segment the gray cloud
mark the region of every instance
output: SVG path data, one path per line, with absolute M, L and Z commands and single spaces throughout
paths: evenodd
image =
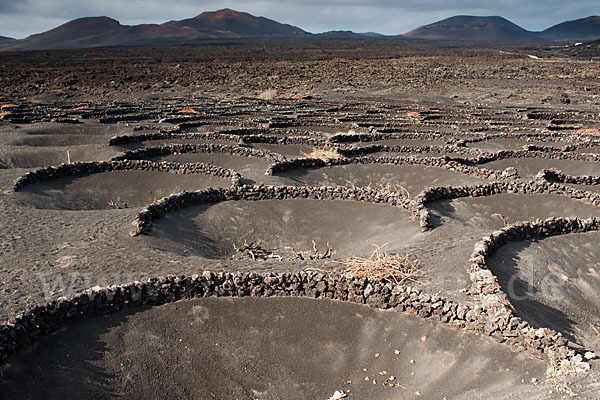
M 116 19 L 125 24 L 156 23 L 192 17 L 206 10 L 215 10 L 225 7 L 248 12 L 295 25 L 312 32 L 320 32 L 330 30 L 352 30 L 358 32 L 378 32 L 386 34 L 399 34 L 420 26 L 457 14 L 484 15 L 501 15 L 529 30 L 541 30 L 557 23 L 598 13 L 597 0 L 573 0 L 569 1 L 549 0 L 510 0 L 500 1 L 472 0 L 423 0 L 419 1 L 397 0 L 256 0 L 232 0 L 227 3 L 221 1 L 171 0 L 166 3 L 162 0 L 100 0 L 92 1 L 70 0 L 0 0 L 0 35 L 22 38 L 33 33 L 41 32 L 78 17 L 106 15 Z
M 23 2 L 19 0 L 3 0 L 0 4 L 0 14 L 17 12 L 22 4 Z

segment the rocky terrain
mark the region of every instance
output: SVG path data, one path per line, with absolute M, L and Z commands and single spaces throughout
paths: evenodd
M 600 206 L 600 69 L 598 62 L 550 47 L 426 43 L 376 38 L 353 40 L 329 39 L 230 40 L 197 46 L 4 53 L 0 61 L 0 275 L 0 361 L 0 398 L 219 398 L 262 399 L 347 398 L 368 399 L 425 398 L 594 398 L 599 389 L 600 309 L 598 305 Z M 393 261 L 411 267 L 398 276 Z

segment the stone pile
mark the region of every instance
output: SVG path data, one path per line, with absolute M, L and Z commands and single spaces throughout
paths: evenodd
M 559 171 L 554 169 L 543 169 L 536 175 L 536 179 L 541 179 L 546 180 L 552 182 L 567 183 L 583 185 L 600 185 L 600 176 L 572 176 L 566 175 Z

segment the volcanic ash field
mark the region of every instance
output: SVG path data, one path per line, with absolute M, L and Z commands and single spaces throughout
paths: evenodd
M 577 394 L 582 398 L 596 398 L 599 366 L 594 353 L 600 350 L 600 142 L 598 105 L 470 103 L 443 97 L 372 95 L 367 88 L 353 95 L 323 90 L 323 95 L 259 97 L 255 94 L 171 93 L 134 98 L 3 100 L 0 124 L 0 277 L 0 312 L 6 323 L 0 327 L 1 399 L 64 399 L 128 397 L 142 399 L 185 398 L 255 399 L 556 398 Z

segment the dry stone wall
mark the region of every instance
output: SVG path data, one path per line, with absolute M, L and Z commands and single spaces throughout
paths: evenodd
M 573 188 L 563 185 L 546 181 L 537 180 L 535 181 L 501 181 L 478 185 L 455 187 L 451 186 L 441 187 L 431 187 L 426 189 L 422 192 L 413 200 L 412 207 L 413 216 L 418 217 L 421 226 L 424 230 L 431 229 L 431 220 L 429 212 L 426 206 L 429 203 L 460 198 L 490 196 L 503 193 L 524 194 L 552 194 L 566 196 L 574 199 L 579 200 L 597 207 L 600 206 L 600 193 L 585 191 Z
M 278 162 L 285 160 L 283 156 L 266 150 L 249 148 L 241 146 L 236 146 L 217 144 L 174 144 L 172 145 L 166 145 L 158 147 L 154 147 L 137 150 L 128 151 L 123 154 L 112 159 L 115 160 L 141 160 L 154 157 L 171 154 L 186 153 L 222 153 L 241 156 L 263 158 L 271 161 Z
M 531 355 L 542 358 L 567 359 L 575 355 L 562 335 L 549 330 L 535 331 L 527 330 L 527 324 L 509 314 L 503 317 L 491 317 L 486 309 L 469 307 L 435 295 L 430 295 L 409 286 L 400 286 L 389 283 L 346 275 L 330 274 L 309 271 L 293 273 L 214 273 L 210 272 L 189 276 L 166 276 L 123 285 L 92 288 L 70 298 L 60 298 L 13 317 L 5 324 L 0 326 L 0 364 L 17 351 L 29 347 L 44 336 L 80 320 L 109 314 L 128 308 L 160 305 L 184 299 L 204 297 L 244 297 L 298 296 L 313 298 L 325 298 L 362 304 L 381 309 L 392 309 L 443 322 L 457 329 L 465 329 L 490 335 L 498 341 L 507 343 L 515 348 L 527 350 Z
M 408 210 L 410 206 L 410 199 L 402 193 L 378 190 L 367 188 L 327 187 L 310 187 L 255 185 L 243 185 L 232 187 L 228 189 L 210 189 L 193 192 L 185 192 L 163 198 L 149 205 L 138 213 L 133 223 L 131 235 L 135 236 L 148 233 L 152 227 L 153 221 L 159 219 L 167 213 L 190 206 L 215 203 L 223 201 L 236 200 L 267 200 L 276 199 L 280 200 L 289 199 L 341 200 L 350 200 L 381 204 L 387 204 Z
M 17 191 L 26 186 L 45 181 L 73 176 L 92 174 L 114 171 L 134 170 L 149 171 L 168 172 L 180 174 L 204 174 L 229 179 L 231 179 L 232 185 L 238 185 L 241 179 L 240 175 L 235 171 L 230 169 L 226 169 L 202 163 L 193 163 L 181 164 L 173 162 L 156 162 L 145 160 L 115 160 L 113 161 L 85 162 L 80 162 L 68 164 L 62 164 L 58 166 L 38 169 L 28 173 L 17 179 L 14 184 L 13 190 Z

